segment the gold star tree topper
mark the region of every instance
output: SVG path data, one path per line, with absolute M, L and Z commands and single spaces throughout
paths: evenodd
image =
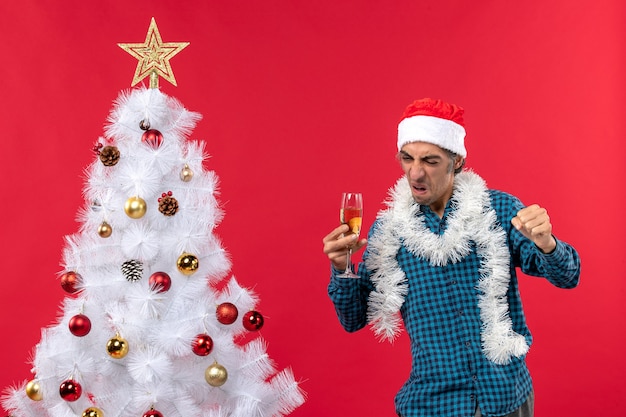
M 177 85 L 169 60 L 190 44 L 188 42 L 163 42 L 154 18 L 153 16 L 144 43 L 120 43 L 119 46 L 138 60 L 138 62 L 131 86 L 134 86 L 146 77 L 150 76 L 150 88 L 158 88 L 158 77 L 160 76 L 175 86 Z

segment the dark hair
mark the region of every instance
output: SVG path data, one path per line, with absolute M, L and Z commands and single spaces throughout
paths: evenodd
M 446 151 L 452 162 L 452 166 L 453 165 L 455 160 L 459 155 L 451 151 L 447 150 Z M 461 173 L 466 162 L 466 160 L 464 157 L 460 166 L 454 170 L 454 173 L 455 175 L 460 173 L 460 171 Z

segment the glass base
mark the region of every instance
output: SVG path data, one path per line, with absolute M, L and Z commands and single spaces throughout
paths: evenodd
M 351 268 L 335 276 L 342 278 L 359 278 L 359 275 L 354 273 L 352 268 Z

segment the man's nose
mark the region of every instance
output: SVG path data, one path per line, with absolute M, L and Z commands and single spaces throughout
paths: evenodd
M 418 163 L 414 163 L 411 167 L 409 172 L 410 178 L 414 180 L 422 178 L 424 174 L 424 171 L 422 165 Z

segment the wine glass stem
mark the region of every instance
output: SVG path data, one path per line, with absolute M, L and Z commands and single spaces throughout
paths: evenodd
M 347 275 L 352 275 L 353 271 L 352 270 L 351 263 L 351 259 L 352 247 L 350 247 L 348 248 L 347 257 L 347 261 L 345 273 Z

